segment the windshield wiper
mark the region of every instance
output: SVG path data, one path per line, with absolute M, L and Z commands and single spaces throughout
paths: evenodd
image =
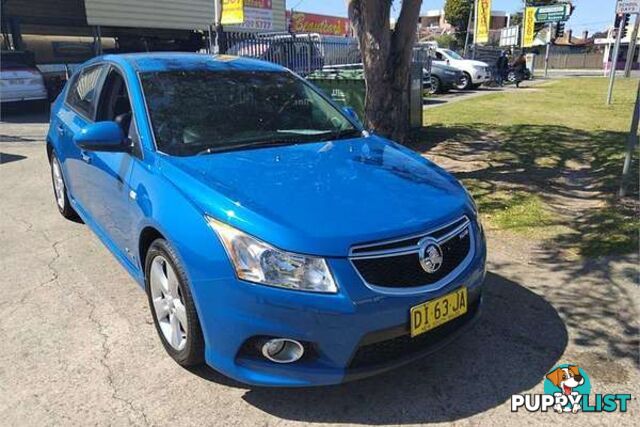
M 342 139 L 347 139 L 351 137 L 362 137 L 362 133 L 360 130 L 353 128 L 349 129 L 345 129 L 333 131 L 329 134 L 323 138 L 321 138 L 321 141 L 337 140 Z
M 280 139 L 275 139 L 260 141 L 255 141 L 225 146 L 210 147 L 196 153 L 196 155 L 210 154 L 222 152 L 227 152 L 240 150 L 250 148 L 258 148 L 282 146 L 287 145 L 291 145 L 303 142 L 297 139 L 287 138 Z
M 245 149 L 249 149 L 281 146 L 328 141 L 333 140 L 344 139 L 350 137 L 361 137 L 363 132 L 352 128 L 333 131 L 329 130 L 321 134 L 307 135 L 296 134 L 297 138 L 276 138 L 267 140 L 246 142 L 227 146 L 223 146 L 209 147 L 196 153 L 196 155 L 200 155 L 234 151 Z M 320 138 L 304 139 L 300 139 L 301 136 L 314 137 L 322 135 Z

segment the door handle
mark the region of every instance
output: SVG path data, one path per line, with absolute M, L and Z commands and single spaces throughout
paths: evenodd
M 60 124 L 56 127 L 57 133 L 61 136 L 63 136 L 65 133 L 65 129 L 63 125 L 61 124 Z
M 91 163 L 91 155 L 87 152 L 83 150 L 79 153 L 81 154 L 81 159 L 85 162 L 89 164 Z

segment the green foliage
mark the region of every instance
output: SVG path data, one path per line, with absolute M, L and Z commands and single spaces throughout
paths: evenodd
M 458 42 L 455 36 L 454 36 L 450 34 L 445 34 L 434 37 L 433 39 L 437 42 L 439 47 L 443 48 L 454 49 L 454 50 L 458 48 Z
M 512 14 L 511 13 L 510 21 L 510 25 L 513 26 L 519 25 L 521 24 L 523 20 L 523 16 L 522 12 L 516 12 Z
M 619 80 L 614 91 L 614 105 L 606 107 L 602 100 L 609 82 L 603 78 L 576 78 L 560 80 L 520 91 L 489 95 L 428 110 L 426 116 L 429 126 L 422 138 L 425 145 L 414 147 L 425 152 L 429 146 L 447 144 L 446 157 L 458 162 L 470 163 L 475 167 L 457 173 L 474 196 L 487 227 L 546 240 L 549 245 L 565 255 L 591 257 L 637 252 L 640 224 L 639 186 L 637 179 L 630 183 L 630 197 L 621 201 L 616 198 L 624 156 L 624 151 L 638 83 L 637 79 Z M 632 175 L 638 177 L 640 167 L 636 151 L 632 167 Z
M 459 43 L 463 43 L 466 36 L 466 32 L 469 20 L 469 16 L 472 9 L 471 3 L 467 0 L 446 0 L 444 8 L 445 16 L 446 21 L 456 29 L 456 37 Z

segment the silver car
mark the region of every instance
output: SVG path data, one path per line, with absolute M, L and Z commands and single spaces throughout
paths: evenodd
M 0 70 L 0 100 L 3 105 L 26 102 L 27 101 L 40 101 L 44 102 L 48 99 L 48 95 L 43 76 L 25 52 L 4 52 L 1 53 Z

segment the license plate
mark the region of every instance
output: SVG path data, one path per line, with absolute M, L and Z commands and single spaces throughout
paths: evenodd
M 463 287 L 451 293 L 431 301 L 412 307 L 410 311 L 411 338 L 422 334 L 458 317 L 466 313 L 468 304 L 467 295 L 467 289 Z

